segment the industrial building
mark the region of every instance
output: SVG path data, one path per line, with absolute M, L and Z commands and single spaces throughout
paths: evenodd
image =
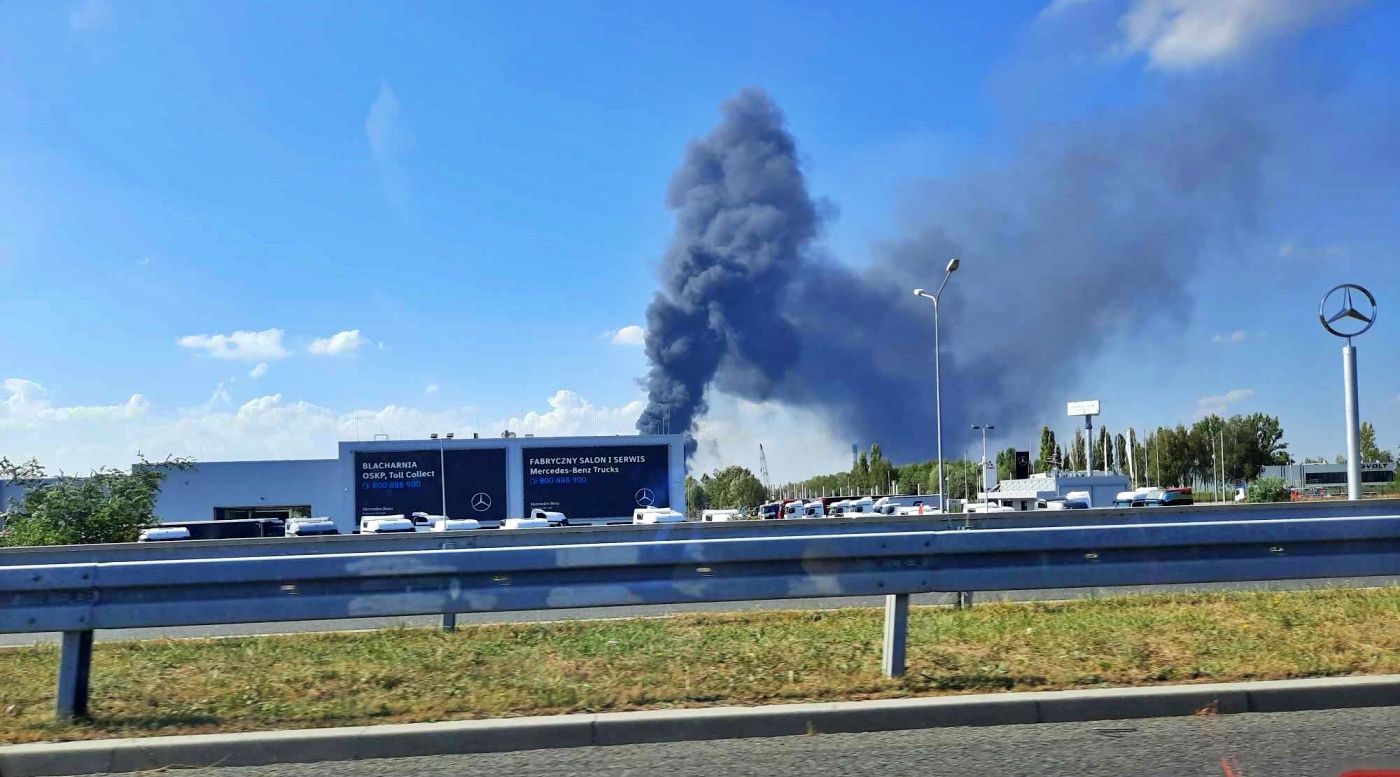
M 419 513 L 476 519 L 489 527 L 508 517 L 522 517 L 535 508 L 562 512 L 574 523 L 629 522 L 636 507 L 669 507 L 685 513 L 683 436 L 519 437 L 457 439 L 340 441 L 335 459 L 198 462 L 190 469 L 170 471 L 154 511 L 163 523 L 323 515 L 333 520 L 341 533 L 355 531 L 361 517 Z M 23 494 L 14 484 L 0 483 L 0 497 L 5 505 Z
M 1129 488 L 1129 480 L 1126 476 L 1115 474 L 1091 475 L 1078 475 L 1062 473 L 1040 473 L 1024 479 L 1010 479 L 997 482 L 986 491 L 979 494 L 979 500 L 994 502 L 1020 510 L 1034 510 L 1039 500 L 1061 499 L 1073 492 L 1090 492 L 1092 507 L 1106 507 L 1111 505 L 1116 495 Z
M 1319 464 L 1297 464 L 1264 466 L 1260 477 L 1271 477 L 1283 479 L 1290 487 L 1336 489 L 1345 490 L 1348 484 L 1347 467 L 1346 463 L 1336 464 L 1317 463 Z M 1364 462 L 1360 465 L 1363 490 L 1394 482 L 1396 467 L 1395 462 Z

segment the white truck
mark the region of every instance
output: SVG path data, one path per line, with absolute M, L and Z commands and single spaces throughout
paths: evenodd
M 285 523 L 285 537 L 323 536 L 336 535 L 340 533 L 333 520 L 327 517 L 292 517 Z
M 359 533 L 364 534 L 411 533 L 418 531 L 413 520 L 401 514 L 380 516 L 365 516 L 361 518 Z
M 681 523 L 685 521 L 685 515 L 672 509 L 663 507 L 648 507 L 634 509 L 633 518 L 633 524 L 668 524 Z
M 725 522 L 738 520 L 742 520 L 745 514 L 743 510 L 733 509 L 707 509 L 702 511 L 702 522 Z

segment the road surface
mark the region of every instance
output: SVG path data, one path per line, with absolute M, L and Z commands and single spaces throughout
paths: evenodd
M 1334 777 L 1356 765 L 1400 767 L 1400 707 L 1369 709 L 966 728 L 545 750 L 462 756 L 442 756 L 350 762 L 181 770 L 181 777 L 452 777 L 489 774 L 493 777 L 563 777 L 571 775 L 698 777 L 757 775 L 816 777 L 966 776 L 1001 775 L 1100 777 L 1222 777 L 1227 762 L 1237 777 Z
M 537 611 L 459 614 L 457 624 L 490 623 L 519 623 L 562 620 L 649 617 L 688 612 L 727 612 L 796 609 L 826 609 L 852 606 L 883 607 L 882 597 L 846 597 L 840 598 L 770 600 L 765 601 L 563 609 Z M 396 627 L 421 627 L 439 624 L 440 616 L 303 621 L 96 631 L 97 640 L 132 640 L 162 638 L 182 638 L 382 629 Z M 1281 590 L 1327 586 L 1354 587 L 1400 585 L 1400 577 L 1367 577 L 1352 579 L 1314 580 L 1071 589 L 1058 589 L 978 593 L 975 600 L 1050 601 L 1096 596 L 1187 591 L 1266 589 Z M 0 634 L 0 648 L 60 641 L 57 633 L 37 634 Z M 912 603 L 918 605 L 948 604 L 953 600 L 950 594 L 924 594 L 911 597 Z

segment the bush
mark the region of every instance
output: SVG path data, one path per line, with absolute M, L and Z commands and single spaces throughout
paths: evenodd
M 24 546 L 135 542 L 142 530 L 159 524 L 154 512 L 161 484 L 170 469 L 183 469 L 192 465 L 185 459 L 169 459 L 158 464 L 142 461 L 129 473 L 104 467 L 83 478 L 67 476 L 45 479 L 42 467 L 33 461 L 18 464 L 0 458 L 0 474 L 24 489 L 23 497 L 10 504 L 4 533 L 0 535 L 0 546 Z
M 1270 477 L 1256 479 L 1248 485 L 1246 493 L 1247 501 L 1251 503 L 1282 502 L 1291 500 L 1291 490 L 1283 479 Z

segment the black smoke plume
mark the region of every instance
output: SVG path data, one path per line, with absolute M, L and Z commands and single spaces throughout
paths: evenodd
M 644 432 L 692 430 L 711 390 L 817 410 L 854 443 L 880 442 L 888 456 L 906 460 L 930 456 L 934 412 L 933 310 L 911 290 L 937 288 L 950 258 L 963 260 L 941 300 L 944 437 L 970 423 L 989 422 L 1010 430 L 1040 425 L 1048 408 L 1069 398 L 1062 393 L 1114 333 L 1167 329 L 1184 319 L 1191 299 L 1186 286 L 1212 248 L 1227 246 L 1252 225 L 1264 194 L 1263 167 L 1274 138 L 1247 101 L 1201 98 L 1132 111 L 1130 115 L 1042 132 L 1025 142 L 1008 164 L 926 185 L 917 200 L 923 226 L 907 238 L 876 247 L 868 264 L 858 267 L 834 261 L 817 247 L 822 211 L 808 194 L 796 146 L 771 98 L 751 88 L 724 104 L 720 126 L 691 145 L 667 192 L 679 226 L 661 267 L 661 289 L 647 310 L 648 406 L 636 425 Z

